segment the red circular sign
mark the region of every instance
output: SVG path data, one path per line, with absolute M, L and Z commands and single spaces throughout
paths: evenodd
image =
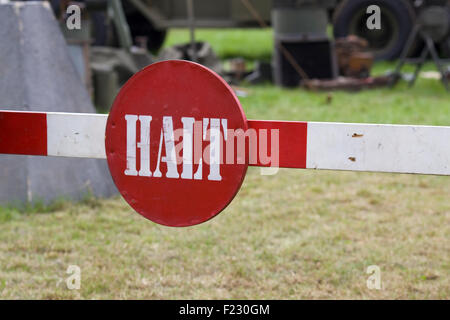
M 109 168 L 113 179 L 119 191 L 127 202 L 140 214 L 157 223 L 168 226 L 190 226 L 207 221 L 222 211 L 231 201 L 239 190 L 245 176 L 248 164 L 228 149 L 225 145 L 229 138 L 229 130 L 248 129 L 247 120 L 238 99 L 231 88 L 214 72 L 198 64 L 185 61 L 165 61 L 150 65 L 133 76 L 123 87 L 116 98 L 107 121 L 105 146 Z

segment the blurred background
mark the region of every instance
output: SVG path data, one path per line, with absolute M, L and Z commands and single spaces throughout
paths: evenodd
M 147 1 L 138 0 L 112 1 L 93 0 L 89 1 L 51 1 L 52 8 L 60 22 L 78 71 L 92 95 L 98 109 L 108 111 L 117 91 L 130 76 L 151 62 L 170 59 L 185 59 L 202 63 L 222 75 L 230 84 L 248 83 L 252 84 L 273 83 L 282 87 L 304 87 L 315 90 L 357 90 L 383 86 L 392 87 L 401 79 L 407 80 L 412 87 L 418 76 L 440 79 L 448 90 L 449 70 L 445 60 L 450 54 L 450 3 L 446 0 L 415 1 L 405 0 L 392 1 L 334 0 L 268 0 L 260 1 L 240 0 L 218 1 L 197 0 Z M 75 14 L 82 16 L 78 28 L 68 28 L 67 21 L 76 19 L 69 6 L 75 5 L 82 9 Z M 400 61 L 379 73 L 373 61 L 392 61 L 396 59 Z M 436 67 L 436 71 L 418 75 L 428 58 Z M 413 73 L 402 73 L 403 64 L 413 65 Z
M 323 298 L 327 299 L 420 298 L 448 299 L 450 262 L 450 182 L 448 177 L 370 173 L 313 171 L 282 169 L 276 176 L 260 176 L 258 169 L 250 168 L 243 187 L 232 204 L 214 220 L 194 228 L 174 229 L 159 226 L 141 218 L 111 189 L 105 190 L 91 181 L 92 188 L 84 189 L 87 179 L 80 180 L 78 189 L 67 190 L 57 184 L 44 188 L 37 183 L 31 200 L 25 188 L 21 198 L 4 197 L 0 211 L 0 298 L 35 298 L 272 299 Z M 61 0 L 32 5 L 52 9 L 51 22 L 42 9 L 15 9 L 9 12 L 5 7 L 19 5 L 18 1 L 0 1 L 0 15 L 9 16 L 14 11 L 25 26 L 18 33 L 34 29 L 34 36 L 23 36 L 26 46 L 18 47 L 20 37 L 11 38 L 16 24 L 0 20 L 0 96 L 5 107 L 24 106 L 37 109 L 55 104 L 54 111 L 107 113 L 122 85 L 137 71 L 153 62 L 171 59 L 184 59 L 198 62 L 218 72 L 235 90 L 249 119 L 255 119 L 432 125 L 450 126 L 450 97 L 448 93 L 450 45 L 450 2 L 446 0 L 223 0 L 157 0 L 65 1 Z M 26 87 L 63 94 L 60 98 L 48 97 L 39 104 L 5 98 L 12 92 L 24 82 L 5 75 L 20 72 L 5 57 L 18 57 L 15 47 L 22 55 L 17 65 L 36 75 L 36 81 L 25 83 Z M 68 290 L 65 281 L 67 265 L 80 266 L 83 278 L 80 290 Z M 379 265 L 382 276 L 382 290 L 372 290 L 366 286 L 366 268 L 372 265 Z M 68 79 L 59 62 L 67 59 L 76 77 Z M 100 164 L 98 172 L 88 174 L 92 179 L 108 185 Z M 3 183 L 5 191 L 12 185 L 28 185 L 25 180 Z M 73 110 L 58 110 L 65 101 L 73 101 Z M 78 178 L 61 174 L 57 180 L 72 182 Z M 37 64 L 50 72 L 45 78 L 35 68 Z M 79 85 L 80 91 L 65 91 L 69 83 Z M 4 177 L 15 158 L 2 165 Z M 55 178 L 42 173 L 39 181 Z M 86 109 L 80 110 L 76 102 L 81 100 Z

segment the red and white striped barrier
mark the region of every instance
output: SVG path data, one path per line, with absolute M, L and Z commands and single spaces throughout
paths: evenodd
M 118 95 L 109 115 L 32 112 L 0 111 L 0 153 L 30 155 L 107 159 L 114 182 L 125 199 L 135 210 L 152 221 L 168 226 L 187 226 L 201 223 L 215 216 L 229 204 L 240 188 L 248 165 L 290 168 L 363 171 L 446 175 L 450 175 L 450 127 L 277 121 L 247 120 L 238 100 L 229 86 L 216 74 L 200 65 L 183 61 L 168 61 L 151 65 L 131 78 Z M 235 132 L 243 133 L 246 155 L 234 153 L 240 147 L 234 144 Z
M 401 125 L 336 123 L 248 120 L 249 128 L 258 130 L 279 130 L 279 168 L 288 168 L 338 170 L 446 175 L 450 175 L 450 127 Z M 13 154 L 106 159 L 105 144 L 105 132 L 108 115 L 99 114 L 49 113 L 8 111 L 0 111 L 0 153 Z M 260 163 L 252 164 L 248 165 L 267 166 Z

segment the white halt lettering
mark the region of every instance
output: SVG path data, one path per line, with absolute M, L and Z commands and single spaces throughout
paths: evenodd
M 155 171 L 151 172 L 150 148 L 151 134 L 151 125 L 152 117 L 140 115 L 125 115 L 125 119 L 127 126 L 126 134 L 127 152 L 127 167 L 123 173 L 128 176 L 139 176 L 160 178 L 164 175 L 160 170 L 160 163 L 164 162 L 167 166 L 166 178 L 176 179 L 180 178 L 180 173 L 178 172 L 176 152 L 176 142 L 173 117 L 169 116 L 163 116 L 163 123 L 159 139 L 159 145 L 158 154 Z M 211 181 L 221 181 L 220 169 L 222 156 L 221 141 L 223 136 L 221 133 L 221 122 L 223 127 L 224 132 L 227 132 L 227 119 L 203 118 L 203 133 L 199 134 L 204 138 L 200 141 L 201 145 L 207 137 L 207 132 L 209 131 L 210 142 L 209 147 L 209 174 L 206 178 Z M 195 119 L 191 117 L 181 117 L 183 141 L 182 142 L 182 154 L 183 168 L 181 173 L 181 179 L 202 180 L 202 170 L 204 161 L 200 161 L 197 172 L 193 175 L 194 153 L 194 129 Z M 140 148 L 140 168 L 137 172 L 137 148 Z M 140 139 L 137 143 L 137 132 L 138 122 L 140 129 Z M 162 156 L 163 143 L 165 156 Z

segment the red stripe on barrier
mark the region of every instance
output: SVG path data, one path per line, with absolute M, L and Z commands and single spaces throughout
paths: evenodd
M 47 156 L 47 134 L 46 113 L 24 112 L 0 111 L 0 153 L 9 154 L 38 155 Z
M 260 142 L 261 134 L 261 129 L 267 129 L 268 152 L 270 157 L 270 154 L 272 149 L 272 135 L 277 133 L 273 130 L 278 130 L 278 145 L 279 163 L 278 167 L 283 168 L 306 168 L 307 148 L 307 122 L 281 121 L 249 120 L 249 129 L 254 129 L 258 131 L 258 163 L 249 165 L 268 167 L 274 165 L 261 162 Z

